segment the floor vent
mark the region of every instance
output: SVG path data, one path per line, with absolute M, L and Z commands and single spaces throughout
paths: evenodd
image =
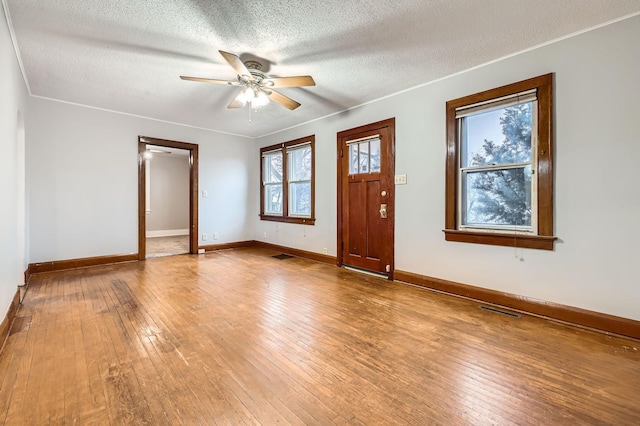
M 274 258 L 281 260 L 292 258 L 293 256 L 286 254 L 280 254 L 272 256 Z
M 521 318 L 521 315 L 511 312 L 503 310 L 493 307 L 481 305 L 480 309 L 500 314 L 515 318 Z

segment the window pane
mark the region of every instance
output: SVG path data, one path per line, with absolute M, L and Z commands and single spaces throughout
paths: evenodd
M 369 142 L 362 142 L 358 144 L 359 152 L 359 173 L 369 173 Z
M 311 182 L 299 182 L 289 184 L 289 196 L 290 200 L 289 207 L 289 214 L 299 216 L 311 216 Z
M 264 195 L 264 214 L 276 214 L 281 215 L 283 210 L 282 209 L 282 184 L 266 184 L 264 187 L 265 194 Z
M 531 165 L 521 168 L 463 173 L 462 177 L 463 193 L 463 203 L 462 225 L 483 225 L 522 226 L 531 226 L 531 182 Z
M 349 175 L 358 174 L 359 170 L 358 166 L 359 162 L 358 157 L 358 145 L 356 144 L 353 144 L 349 145 Z
M 282 173 L 283 168 L 282 157 L 282 153 L 273 153 L 264 155 L 263 160 L 263 174 L 264 172 L 263 181 L 266 183 L 273 183 L 282 182 Z
M 370 172 L 375 173 L 380 172 L 380 139 L 374 139 L 369 141 L 370 147 Z
M 531 161 L 532 141 L 531 137 L 532 131 L 532 118 L 533 102 L 527 102 L 462 118 L 461 139 L 461 167 L 466 167 L 520 163 Z
M 312 172 L 311 167 L 312 161 L 311 152 L 311 148 L 309 145 L 308 147 L 295 149 L 288 152 L 288 160 L 289 180 L 292 181 L 311 180 L 311 174 Z

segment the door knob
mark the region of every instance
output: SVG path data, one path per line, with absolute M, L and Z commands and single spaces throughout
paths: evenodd
M 381 204 L 380 207 L 380 217 L 383 218 L 387 218 L 387 204 Z

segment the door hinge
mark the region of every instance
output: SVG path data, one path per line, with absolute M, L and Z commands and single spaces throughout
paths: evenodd
M 341 159 L 343 156 L 343 150 L 341 147 L 340 154 Z

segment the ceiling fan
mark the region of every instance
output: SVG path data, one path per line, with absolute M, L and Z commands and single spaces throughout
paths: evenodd
M 217 84 L 223 84 L 244 87 L 238 96 L 228 105 L 228 108 L 239 108 L 247 104 L 252 108 L 257 108 L 266 105 L 271 100 L 291 110 L 298 108 L 301 104 L 277 91 L 273 88 L 290 87 L 315 86 L 315 82 L 311 76 L 271 77 L 262 72 L 262 64 L 256 61 L 251 60 L 244 62 L 236 55 L 220 50 L 219 52 L 237 73 L 237 81 L 233 81 L 185 76 L 180 76 L 181 79 L 185 80 Z

